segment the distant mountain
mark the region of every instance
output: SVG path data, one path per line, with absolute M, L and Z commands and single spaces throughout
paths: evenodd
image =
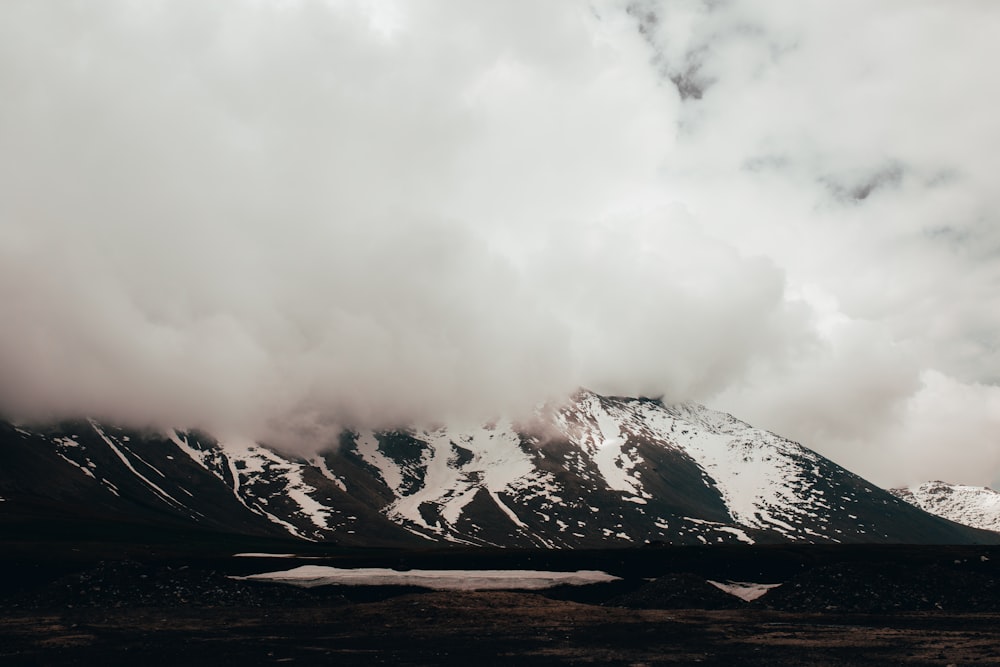
M 977 528 L 994 531 L 1000 531 L 1000 493 L 988 487 L 958 485 L 939 481 L 930 481 L 917 486 L 892 489 L 894 495 L 928 512 L 952 521 Z
M 289 536 L 346 545 L 399 546 L 439 543 L 559 548 L 633 545 L 647 543 L 805 542 L 948 543 L 1000 542 L 1000 535 L 978 531 L 924 512 L 798 444 L 696 404 L 666 405 L 653 399 L 609 397 L 582 390 L 560 405 L 545 405 L 526 424 L 501 421 L 470 429 L 449 428 L 343 432 L 338 439 L 309 457 L 291 455 L 255 442 L 220 441 L 198 432 L 142 433 L 92 421 L 64 423 L 40 429 L 0 423 L 0 527 L 25 530 L 58 524 L 68 531 L 91 522 L 149 527 L 168 526 L 264 536 Z

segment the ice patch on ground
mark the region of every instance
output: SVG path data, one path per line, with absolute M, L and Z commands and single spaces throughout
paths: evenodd
M 729 594 L 748 602 L 755 600 L 763 596 L 771 589 L 779 586 L 782 584 L 766 584 L 750 582 L 740 582 L 728 581 L 723 583 L 711 580 L 705 580 L 710 584 Z
M 417 586 L 437 590 L 539 590 L 561 585 L 584 585 L 616 581 L 620 578 L 601 571 L 560 572 L 525 570 L 414 570 L 400 571 L 382 568 L 364 568 L 350 569 L 311 565 L 305 565 L 290 570 L 265 573 L 231 578 L 290 584 L 303 587 L 312 587 L 326 585 L 354 585 L 358 586 L 399 585 Z
M 274 553 L 252 552 L 244 552 L 233 554 L 233 557 L 260 558 L 295 558 L 300 557 L 296 554 L 288 553 Z

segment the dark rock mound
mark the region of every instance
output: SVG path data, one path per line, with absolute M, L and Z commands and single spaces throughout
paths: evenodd
M 895 563 L 842 563 L 818 567 L 796 576 L 758 600 L 756 604 L 776 610 L 799 612 L 824 612 L 828 611 L 870 613 L 934 610 L 1000 612 L 1000 578 L 989 568 L 975 567 L 979 564 L 961 560 L 953 564 L 908 565 Z
M 689 573 L 672 573 L 660 577 L 643 585 L 631 592 L 609 599 L 604 605 L 609 606 L 639 609 L 736 609 L 745 607 L 746 603 L 740 599 L 721 590 L 708 582 L 704 577 Z
M 343 597 L 328 590 L 306 590 L 284 585 L 235 580 L 215 570 L 185 566 L 147 565 L 132 561 L 102 561 L 91 569 L 63 577 L 46 585 L 8 600 L 7 606 L 25 609 L 91 607 L 108 608 L 131 607 L 233 607 L 306 606 L 318 604 L 347 603 Z

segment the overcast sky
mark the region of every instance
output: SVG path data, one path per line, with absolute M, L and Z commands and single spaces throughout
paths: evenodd
M 60 2 L 5 0 L 0 15 L 0 411 L 16 419 L 86 414 L 138 424 L 198 426 L 219 432 L 308 443 L 338 426 L 478 419 L 523 411 L 582 385 L 601 392 L 699 401 L 806 444 L 877 483 L 894 485 L 936 478 L 982 485 L 1000 480 L 1000 69 L 1000 3 L 990 1 L 780 2 L 462 2 L 146 1 Z

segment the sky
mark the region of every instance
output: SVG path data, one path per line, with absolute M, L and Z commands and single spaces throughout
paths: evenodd
M 594 1 L 510 2 L 248 0 L 244 2 L 8 0 L 0 8 L 0 413 L 16 421 L 85 415 L 136 425 L 196 427 L 302 447 L 322 446 L 336 428 L 471 420 L 521 414 L 583 386 L 604 393 L 698 401 L 805 444 L 884 487 L 938 479 L 971 484 L 1000 483 L 1000 120 L 999 4 L 987 1 Z

